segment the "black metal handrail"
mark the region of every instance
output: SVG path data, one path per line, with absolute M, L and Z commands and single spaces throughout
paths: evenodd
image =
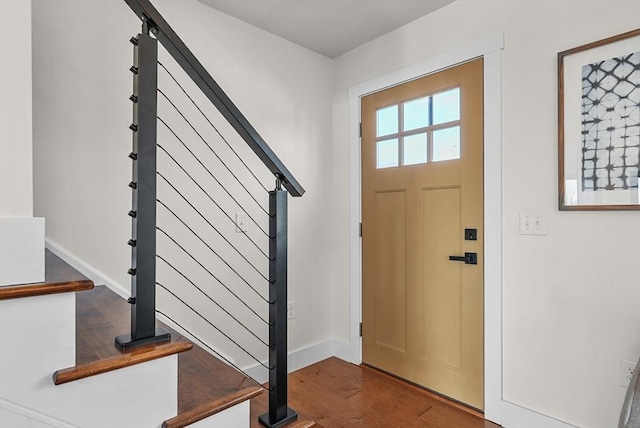
M 148 22 L 151 31 L 174 59 L 214 105 L 274 175 L 281 180 L 283 185 L 291 196 L 298 197 L 303 195 L 305 191 L 291 173 L 217 83 L 152 4 L 147 0 L 124 0 L 141 20 Z
M 128 242 L 132 248 L 131 287 L 131 333 L 116 337 L 116 344 L 123 349 L 169 340 L 170 336 L 165 330 L 155 328 L 156 284 L 190 309 L 195 310 L 187 302 L 156 280 L 156 257 L 161 260 L 202 293 L 202 288 L 178 270 L 166 259 L 156 254 L 156 231 L 159 231 L 182 250 L 235 297 L 240 298 L 235 293 L 164 230 L 156 225 L 156 202 L 161 205 L 189 230 L 269 306 L 269 321 L 264 320 L 245 302 L 241 301 L 270 328 L 268 344 L 251 331 L 248 332 L 269 349 L 269 366 L 261 362 L 244 347 L 200 314 L 195 312 L 216 330 L 269 371 L 269 411 L 258 419 L 263 425 L 274 428 L 296 419 L 298 415 L 287 406 L 287 193 L 300 197 L 305 191 L 220 87 L 148 0 L 124 0 L 143 22 L 141 33 L 131 39 L 134 46 L 134 64 L 130 69 L 133 74 L 134 92 L 130 98 L 133 103 L 133 150 L 129 157 L 133 160 L 132 201 L 132 239 Z M 158 41 L 162 44 L 177 63 L 210 100 L 222 115 L 276 177 L 275 189 L 269 192 L 269 212 L 269 228 L 268 233 L 252 218 L 257 227 L 269 238 L 268 255 L 244 232 L 244 236 L 269 260 L 269 274 L 268 279 L 230 242 L 219 231 L 157 168 L 158 149 L 179 168 L 234 225 L 238 226 L 233 220 L 191 174 L 157 140 L 157 128 L 159 120 L 209 175 L 242 210 L 240 203 L 221 183 L 212 172 L 158 114 L 158 92 L 164 97 L 234 178 L 238 179 L 178 108 L 158 87 Z M 269 283 L 269 299 L 265 298 L 190 227 L 168 206 L 157 198 L 157 177 L 161 178 L 259 274 Z M 249 330 L 238 318 L 207 296 L 218 307 L 246 330 Z M 229 144 L 214 126 L 223 141 Z

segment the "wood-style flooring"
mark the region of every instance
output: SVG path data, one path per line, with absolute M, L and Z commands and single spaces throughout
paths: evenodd
M 331 358 L 289 374 L 289 406 L 299 413 L 299 421 L 287 427 L 300 428 L 311 426 L 314 420 L 318 426 L 328 428 L 351 427 L 380 428 L 402 427 L 449 428 L 499 428 L 495 424 L 483 420 L 480 415 L 422 389 L 370 368 L 351 364 L 335 358 Z M 105 287 L 96 287 L 92 290 L 76 293 L 77 310 L 77 364 L 110 357 L 119 354 L 113 343 L 113 337 L 129 331 L 130 307 L 122 298 Z M 184 412 L 206 402 L 254 384 L 250 380 L 213 357 L 206 351 L 196 346 L 192 350 L 179 355 L 179 412 Z M 261 427 L 256 418 L 268 410 L 268 392 L 251 399 L 251 428 Z M 184 337 L 171 330 L 174 341 L 188 341 Z
M 368 367 L 354 365 L 335 358 L 330 358 L 290 374 L 289 379 L 289 407 L 304 414 L 324 428 L 358 427 L 375 428 L 410 428 L 414 427 L 437 428 L 499 428 L 496 424 L 483 420 L 481 415 L 420 388 Z M 255 422 L 258 412 L 253 410 L 256 405 L 266 406 L 267 393 L 252 399 L 252 428 L 260 426 Z
M 104 286 L 97 286 L 93 290 L 76 293 L 76 364 L 82 364 L 120 355 L 120 351 L 114 345 L 114 336 L 129 332 L 130 326 L 130 307 L 123 298 Z M 184 414 L 212 402 L 219 401 L 239 391 L 256 385 L 254 382 L 195 344 L 192 350 L 178 355 L 178 414 Z M 268 411 L 268 395 L 266 391 L 259 396 L 264 398 L 264 407 L 259 403 L 252 406 L 252 410 L 258 412 L 254 418 L 257 425 L 257 416 Z M 186 338 L 158 321 L 157 325 L 171 332 L 173 342 L 190 342 Z M 299 413 L 299 422 L 307 425 L 310 421 L 303 413 Z M 289 425 L 290 428 L 299 428 Z M 71 266 L 66 265 L 70 271 Z

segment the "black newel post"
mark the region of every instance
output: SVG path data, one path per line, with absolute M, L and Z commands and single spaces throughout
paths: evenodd
M 260 416 L 259 421 L 266 427 L 275 428 L 297 419 L 296 412 L 287 407 L 287 277 L 287 192 L 282 190 L 278 180 L 277 190 L 269 192 L 270 196 L 269 210 L 270 218 L 269 233 L 270 237 L 269 252 L 270 263 L 269 271 L 270 289 L 269 296 L 270 303 L 269 318 L 270 325 L 269 334 L 269 412 Z
M 134 45 L 134 64 L 130 69 L 133 74 L 133 94 L 130 99 L 133 103 L 133 122 L 130 127 L 133 132 L 133 150 L 130 155 L 133 165 L 133 180 L 130 184 L 132 191 L 132 210 L 128 213 L 132 218 L 132 239 L 128 242 L 132 249 L 132 266 L 129 272 L 131 276 L 131 333 L 117 336 L 115 340 L 117 346 L 122 349 L 126 349 L 147 344 L 170 340 L 170 334 L 155 326 L 156 272 L 156 161 L 157 149 L 156 145 L 157 131 L 157 40 L 148 34 L 149 25 L 146 21 L 143 25 L 143 33 L 130 40 Z

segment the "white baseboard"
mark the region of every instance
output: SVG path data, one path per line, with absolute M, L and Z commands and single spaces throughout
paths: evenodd
M 505 428 L 576 428 L 575 426 L 532 410 L 504 400 L 502 402 L 502 426 Z
M 156 313 L 156 318 L 170 328 L 174 330 L 178 333 L 199 346 L 204 350 L 208 352 L 220 360 L 220 356 L 225 359 L 235 365 L 235 361 L 233 358 L 222 352 L 213 346 L 207 343 L 205 346 L 201 346 L 204 342 L 199 339 L 184 329 L 168 318 L 164 315 Z M 206 347 L 209 346 L 214 349 L 215 353 Z
M 269 374 L 266 368 L 259 364 L 254 365 L 244 369 L 244 373 L 256 381 L 261 384 L 268 382 Z M 263 362 L 263 364 L 267 365 L 267 362 Z
M 361 359 L 359 355 L 356 355 L 356 347 L 352 346 L 349 342 L 342 340 L 334 339 L 334 356 L 348 362 L 355 364 L 361 364 Z
M 45 234 L 45 219 L 30 217 L 1 217 L 0 222 L 0 286 L 45 282 L 44 244 Z
M 44 427 L 67 428 L 78 428 L 72 425 L 55 418 L 25 407 L 4 399 L 0 398 L 0 426 L 7 427 L 23 427 L 36 428 Z
M 328 358 L 334 356 L 334 340 L 328 340 L 289 352 L 288 357 L 288 373 L 295 371 Z M 261 384 L 267 382 L 269 375 L 268 370 L 260 364 L 255 364 L 242 369 L 247 375 Z M 157 318 L 162 322 L 196 344 L 200 344 L 202 342 L 185 330 L 180 327 L 163 315 L 157 313 Z M 217 358 L 216 351 L 223 357 L 235 365 L 235 360 L 214 347 L 213 346 L 215 353 L 205 347 L 201 347 L 206 351 L 210 353 Z M 263 364 L 268 367 L 268 362 L 264 360 Z
M 334 339 L 330 339 L 325 341 L 321 342 L 289 352 L 288 359 L 288 372 L 290 373 L 316 363 L 323 360 L 334 356 Z
M 295 350 L 288 353 L 288 373 L 298 370 L 328 358 L 334 356 L 334 340 L 330 339 L 325 341 L 321 342 Z M 252 366 L 244 369 L 245 373 L 260 383 L 268 382 L 268 370 L 258 363 Z M 267 361 L 263 363 L 267 366 Z
M 82 260 L 80 257 L 64 248 L 59 244 L 47 238 L 45 241 L 45 247 L 54 254 L 59 257 L 75 269 L 94 282 L 95 285 L 104 285 L 122 297 L 128 299 L 130 296 L 130 291 L 102 272 L 97 270 Z

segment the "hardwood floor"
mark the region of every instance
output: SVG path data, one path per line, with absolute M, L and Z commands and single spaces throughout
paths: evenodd
M 455 404 L 427 391 L 365 366 L 357 366 L 335 358 L 330 358 L 295 372 L 289 375 L 289 406 L 313 419 L 319 425 L 326 428 L 354 427 L 379 428 L 401 427 L 406 428 L 416 427 L 435 428 L 499 428 L 496 424 L 484 420 L 475 411 L 462 409 L 460 405 Z M 252 427 L 256 428 L 254 406 L 266 399 L 266 394 L 252 399 Z
M 331 428 L 348 427 L 381 428 L 395 427 L 410 428 L 414 427 L 437 428 L 499 428 L 494 424 L 484 420 L 478 415 L 429 392 L 368 367 L 352 365 L 334 357 L 289 374 L 289 406 L 298 412 L 299 420 L 287 427 L 298 428 L 312 426 L 314 420 L 320 427 Z M 113 336 L 129 331 L 129 305 L 120 297 L 105 287 L 97 287 L 92 290 L 77 293 L 77 364 L 110 357 L 119 354 L 113 343 Z M 190 351 L 179 355 L 179 412 L 186 412 L 214 399 L 253 385 L 251 381 L 215 358 L 198 346 Z M 268 407 L 267 391 L 251 399 L 251 428 L 261 427 L 257 419 L 259 415 L 266 412 Z M 188 341 L 173 331 L 173 342 Z

